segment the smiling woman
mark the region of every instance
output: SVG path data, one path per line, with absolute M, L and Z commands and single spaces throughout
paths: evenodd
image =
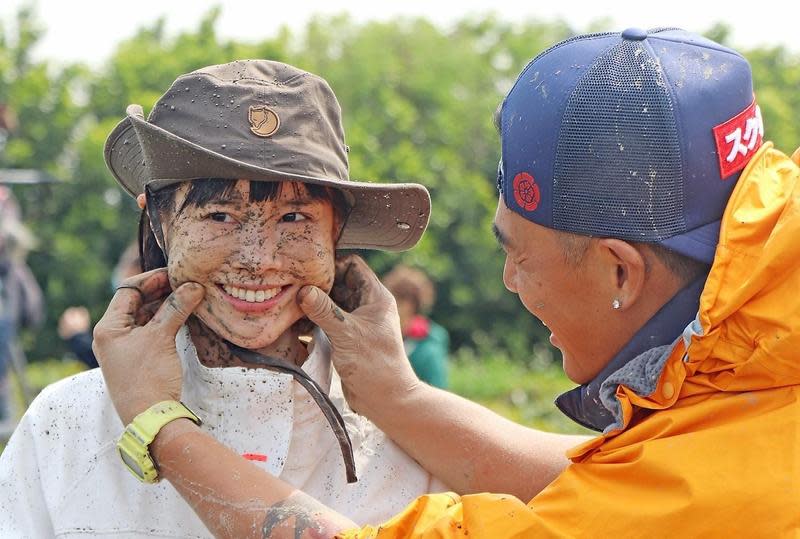
M 285 358 L 299 365 L 305 360 L 305 350 L 298 339 L 311 330 L 297 304 L 296 295 L 302 285 L 312 284 L 328 291 L 332 288 L 335 247 L 349 208 L 342 192 L 333 188 L 294 182 L 251 182 L 246 180 L 203 179 L 174 185 L 150 194 L 159 216 L 168 264 L 144 213 L 142 235 L 144 270 L 168 266 L 171 286 L 175 288 L 184 282 L 193 281 L 205 286 L 205 298 L 188 324 L 201 361 L 205 366 L 225 366 L 239 363 L 230 353 L 220 355 L 209 341 L 225 340 L 242 347 Z M 206 346 L 196 345 L 201 338 Z
M 120 402 L 97 369 L 49 387 L 33 403 L 0 461 L 0 536 L 41 537 L 68 534 L 203 537 L 215 534 L 238 536 L 243 522 L 226 519 L 231 506 L 217 506 L 202 523 L 187 503 L 212 503 L 216 498 L 173 471 L 169 459 L 159 459 L 157 433 L 187 418 L 235 451 L 235 464 L 251 466 L 242 474 L 222 470 L 219 478 L 235 479 L 237 492 L 246 492 L 247 477 L 266 472 L 307 493 L 342 515 L 332 517 L 336 525 L 383 521 L 415 496 L 444 487 L 371 423 L 348 408 L 331 361 L 331 345 L 325 334 L 308 320 L 298 305 L 298 291 L 309 284 L 327 293 L 334 287 L 336 250 L 341 248 L 408 249 L 418 241 L 428 222 L 430 198 L 422 185 L 351 182 L 338 102 L 324 79 L 278 62 L 255 60 L 208 67 L 179 77 L 145 120 L 141 107 L 134 104 L 107 140 L 105 157 L 112 174 L 141 207 L 140 248 L 145 274 L 125 282 L 115 299 L 130 293 L 159 305 L 171 289 L 201 291 L 203 298 L 181 326 L 162 331 L 146 345 L 169 350 L 174 363 L 140 361 L 138 369 L 164 373 L 174 382 L 174 400 L 147 401 L 146 389 L 134 399 L 145 404 L 134 411 L 113 407 Z M 271 522 L 257 522 L 270 529 L 287 518 L 289 505 L 315 508 L 280 488 Z M 124 383 L 129 394 L 142 390 L 131 383 L 138 373 L 128 372 Z M 125 346 L 125 354 L 142 354 L 141 346 Z M 173 483 L 154 485 L 163 476 Z

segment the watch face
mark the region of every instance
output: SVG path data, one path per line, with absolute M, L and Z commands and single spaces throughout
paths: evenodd
M 126 466 L 136 475 L 143 480 L 144 478 L 144 472 L 136 461 L 130 457 L 127 453 L 123 451 L 119 451 L 121 457 Z

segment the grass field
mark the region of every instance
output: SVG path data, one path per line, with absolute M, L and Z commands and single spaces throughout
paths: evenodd
M 455 356 L 450 369 L 451 390 L 479 403 L 512 420 L 530 427 L 552 431 L 574 433 L 590 432 L 573 423 L 559 412 L 553 404 L 554 397 L 574 386 L 564 375 L 558 363 L 539 358 L 527 365 L 512 361 L 501 354 L 478 358 L 471 350 L 461 350 Z M 67 376 L 80 372 L 82 364 L 76 361 L 50 360 L 32 363 L 28 367 L 28 383 L 36 390 Z M 20 403 L 21 397 L 17 384 L 11 382 L 15 399 Z M 0 439 L 0 452 L 4 446 Z
M 558 363 L 547 360 L 535 360 L 528 365 L 513 361 L 502 355 L 478 358 L 469 353 L 460 353 L 452 364 L 450 374 L 451 390 L 481 404 L 518 423 L 538 429 L 567 433 L 591 434 L 591 432 L 576 424 L 558 411 L 553 402 L 558 395 L 574 387 L 574 383 L 567 379 Z

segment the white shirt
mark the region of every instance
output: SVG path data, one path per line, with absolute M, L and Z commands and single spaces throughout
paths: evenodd
M 340 381 L 331 365 L 329 343 L 321 330 L 315 333 L 314 345 L 303 369 L 326 391 L 342 415 L 353 444 L 358 483 L 347 484 L 341 450 L 330 427 L 312 398 L 290 375 L 264 369 L 208 368 L 200 364 L 185 327 L 175 340 L 183 365 L 182 400 L 203 419 L 203 428 L 236 452 L 265 456 L 267 461 L 254 463 L 360 524 L 380 523 L 398 512 L 419 494 L 446 489 L 367 420 L 351 411 L 343 398 Z M 115 445 L 123 429 L 106 390 L 99 368 L 62 380 L 46 388 L 30 406 L 0 458 L 0 538 L 68 537 L 73 538 L 106 536 L 121 539 L 137 537 L 204 538 L 212 536 L 167 480 L 154 485 L 142 484 L 123 466 Z

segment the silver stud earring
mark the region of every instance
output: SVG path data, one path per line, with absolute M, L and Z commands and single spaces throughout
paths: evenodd
M 612 303 L 612 307 L 614 310 L 618 310 L 621 306 L 621 302 L 617 299 L 615 298 Z

